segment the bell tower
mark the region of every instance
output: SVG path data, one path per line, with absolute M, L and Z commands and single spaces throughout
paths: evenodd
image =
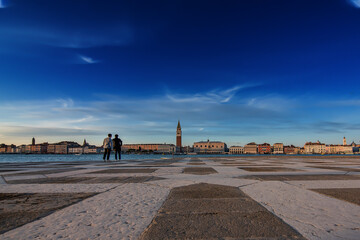
M 179 120 L 178 123 L 176 133 L 176 152 L 181 152 L 182 142 L 182 134 L 180 122 Z
M 344 136 L 343 140 L 343 144 L 344 146 L 347 145 L 346 138 Z

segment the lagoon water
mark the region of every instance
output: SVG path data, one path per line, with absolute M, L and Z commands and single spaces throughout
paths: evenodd
M 86 162 L 91 161 L 102 161 L 103 154 L 89 154 L 75 155 L 67 154 L 69 155 L 59 154 L 0 154 L 0 163 L 30 162 L 65 162 L 82 161 Z M 122 160 L 148 160 L 153 159 L 157 160 L 166 159 L 178 158 L 193 157 L 225 157 L 230 155 L 161 155 L 147 154 L 142 155 L 138 154 L 122 154 Z M 111 161 L 115 160 L 114 158 L 114 154 L 111 154 L 110 159 Z M 232 156 L 242 156 L 240 155 L 231 155 Z

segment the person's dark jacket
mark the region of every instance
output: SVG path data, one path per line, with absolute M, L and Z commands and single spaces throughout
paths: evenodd
M 114 138 L 113 141 L 113 149 L 121 149 L 122 144 L 122 140 L 118 138 Z

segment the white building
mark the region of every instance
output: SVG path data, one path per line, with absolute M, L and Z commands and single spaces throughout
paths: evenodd
M 244 154 L 244 147 L 242 146 L 231 146 L 229 149 L 230 154 Z

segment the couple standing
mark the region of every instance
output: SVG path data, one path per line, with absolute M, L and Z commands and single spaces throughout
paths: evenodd
M 122 140 L 118 138 L 118 134 L 115 134 L 115 138 L 111 140 L 112 134 L 108 134 L 108 137 L 104 139 L 103 143 L 104 153 L 103 160 L 105 161 L 109 161 L 110 153 L 112 149 L 114 150 L 115 154 L 115 160 L 117 160 L 117 156 L 119 156 L 119 160 L 121 160 L 121 152 Z M 105 159 L 106 157 L 106 160 Z

